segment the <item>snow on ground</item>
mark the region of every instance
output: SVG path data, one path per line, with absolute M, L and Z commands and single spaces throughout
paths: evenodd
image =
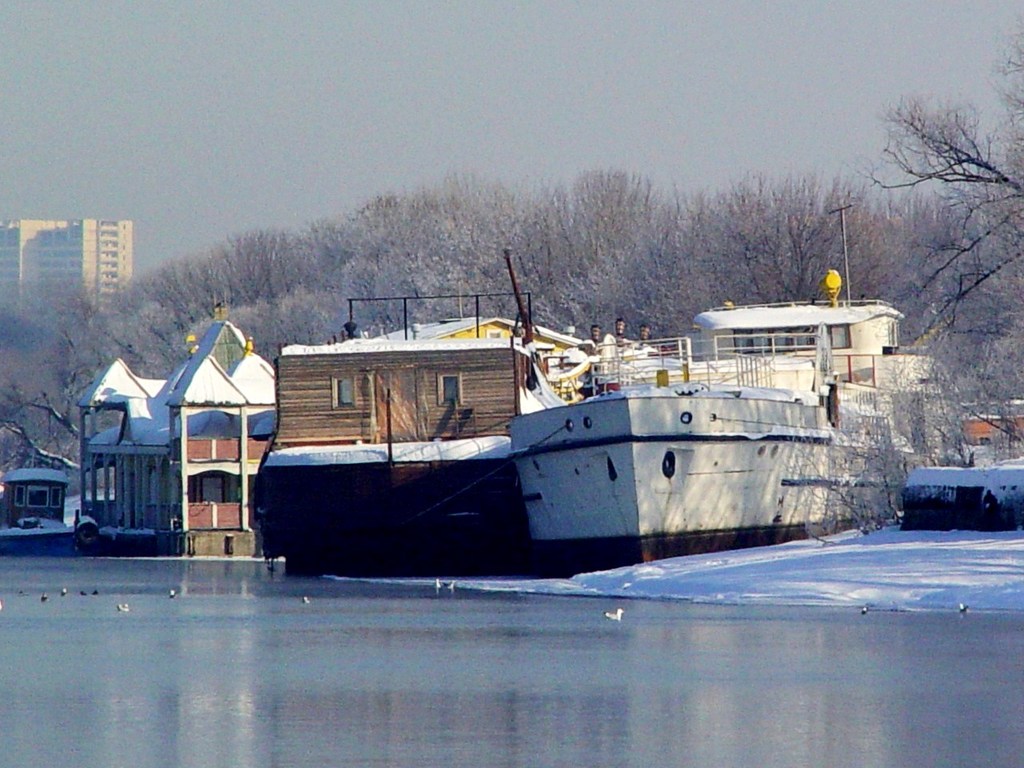
M 669 559 L 606 571 L 578 575 L 570 579 L 548 580 L 467 579 L 458 581 L 459 588 L 558 595 L 674 599 L 709 604 L 752 605 L 867 606 L 873 610 L 956 610 L 961 602 L 973 610 L 1024 610 L 1024 532 L 942 532 L 926 531 L 904 532 L 894 527 L 866 535 L 852 532 L 830 537 L 826 542 L 811 540 L 765 547 Z

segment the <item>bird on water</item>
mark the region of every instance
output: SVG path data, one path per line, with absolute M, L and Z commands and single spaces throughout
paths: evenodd
M 621 607 L 611 611 L 604 611 L 604 617 L 610 620 L 617 621 L 621 621 L 624 611 Z

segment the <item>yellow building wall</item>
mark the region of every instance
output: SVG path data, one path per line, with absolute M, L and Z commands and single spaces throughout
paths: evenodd
M 501 323 L 495 322 L 482 322 L 479 327 L 479 338 L 498 338 L 507 339 L 511 337 L 511 331 L 509 327 Z M 553 345 L 556 351 L 562 352 L 571 346 L 560 340 L 556 340 L 535 330 L 535 340 Z M 476 325 L 467 329 L 455 331 L 440 338 L 467 339 L 477 338 Z

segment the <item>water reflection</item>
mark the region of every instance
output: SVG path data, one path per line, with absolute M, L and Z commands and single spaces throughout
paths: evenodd
M 1 561 L 2 636 L 8 660 L 0 679 L 9 707 L 4 720 L 4 764 L 23 765 L 72 760 L 75 766 L 349 765 L 548 766 L 750 765 L 791 766 L 1015 765 L 1024 743 L 1022 730 L 1024 618 L 1011 615 L 871 614 L 814 609 L 710 608 L 664 602 L 630 602 L 623 622 L 607 622 L 598 600 L 468 595 L 438 597 L 430 590 L 273 578 L 258 569 L 220 563 L 113 563 L 67 573 L 60 564 L 17 572 Z M 7 596 L 7 587 L 52 585 L 87 577 L 98 583 L 102 596 L 48 601 Z M 123 599 L 132 603 L 131 614 L 118 614 L 112 606 Z M 167 599 L 168 584 L 181 585 L 181 598 Z

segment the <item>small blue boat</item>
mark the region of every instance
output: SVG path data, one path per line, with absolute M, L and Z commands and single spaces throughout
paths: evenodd
M 23 468 L 7 472 L 3 478 L 4 491 L 0 511 L 0 555 L 61 556 L 75 555 L 74 528 L 64 522 L 66 492 L 69 481 L 66 474 L 58 470 L 39 468 Z

